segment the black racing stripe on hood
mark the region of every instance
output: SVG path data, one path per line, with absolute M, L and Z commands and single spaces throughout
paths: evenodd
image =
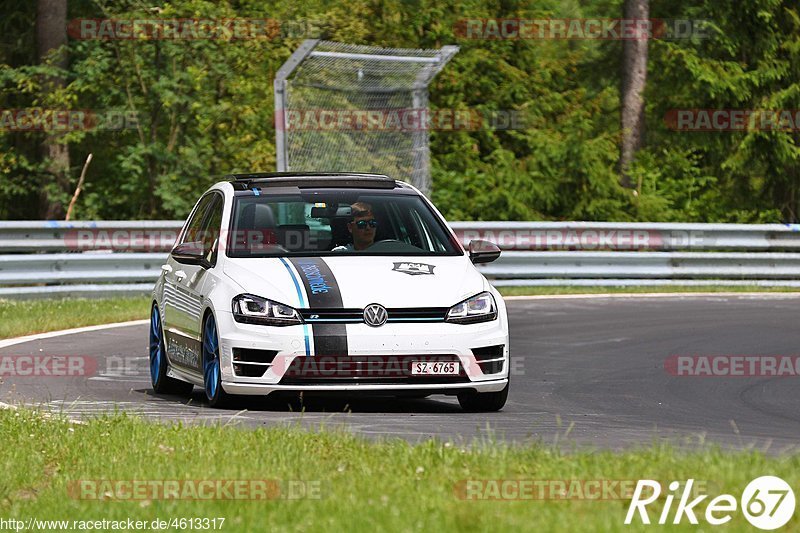
M 327 263 L 321 258 L 308 257 L 310 258 L 289 258 L 293 265 L 298 272 L 306 290 L 310 309 L 339 309 L 343 308 L 342 296 L 336 279 Z M 348 348 L 345 324 L 311 324 L 314 341 L 314 355 L 348 355 Z

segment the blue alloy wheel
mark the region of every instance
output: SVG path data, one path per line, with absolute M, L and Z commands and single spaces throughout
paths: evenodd
M 155 392 L 161 394 L 176 394 L 186 396 L 192 392 L 193 384 L 167 377 L 167 360 L 165 346 L 165 342 L 161 317 L 158 306 L 154 304 L 152 308 L 149 332 L 149 362 L 151 383 Z
M 222 388 L 221 383 L 220 349 L 219 342 L 215 320 L 213 314 L 208 314 L 205 320 L 203 330 L 202 355 L 204 384 L 205 392 L 210 404 L 214 407 L 220 407 L 228 401 L 229 397 Z

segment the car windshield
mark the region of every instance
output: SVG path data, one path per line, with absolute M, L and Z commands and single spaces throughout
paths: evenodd
M 462 255 L 461 251 L 444 225 L 421 198 L 415 195 L 359 190 L 317 190 L 296 194 L 255 194 L 235 197 L 226 254 L 230 257 L 276 257 L 338 255 L 381 255 L 404 256 L 435 255 Z

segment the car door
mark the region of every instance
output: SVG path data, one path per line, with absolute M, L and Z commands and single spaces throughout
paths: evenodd
M 171 254 L 168 262 L 169 268 L 165 275 L 164 290 L 164 317 L 168 356 L 171 363 L 196 372 L 201 372 L 201 329 L 202 295 L 200 291 L 207 272 L 207 265 L 195 265 L 180 263 Z M 215 240 L 208 229 L 216 210 L 221 212 L 223 199 L 220 193 L 212 192 L 203 197 L 198 203 L 186 226 L 177 244 L 202 243 L 203 248 L 209 247 L 209 252 Z M 203 253 L 206 257 L 210 257 L 210 253 Z

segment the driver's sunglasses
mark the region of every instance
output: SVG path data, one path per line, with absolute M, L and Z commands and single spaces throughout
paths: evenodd
M 378 224 L 377 220 L 373 219 L 369 220 L 360 220 L 355 223 L 356 227 L 359 229 L 363 230 L 367 228 L 368 226 L 371 228 L 375 228 L 379 225 Z

